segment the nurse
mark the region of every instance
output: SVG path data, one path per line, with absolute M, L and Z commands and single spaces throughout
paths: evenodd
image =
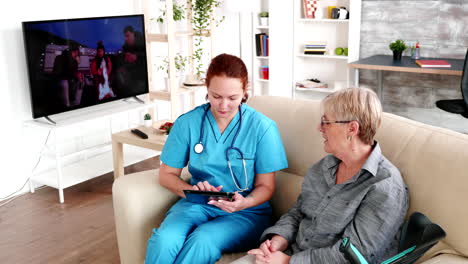
M 272 196 L 275 186 L 275 172 L 288 167 L 283 145 L 275 122 L 245 104 L 248 97 L 247 91 L 248 75 L 246 67 L 240 58 L 226 54 L 220 54 L 212 60 L 207 72 L 206 81 L 208 103 L 197 107 L 176 120 L 164 147 L 161 157 L 162 163 L 159 172 L 159 184 L 182 198 L 170 209 L 160 227 L 154 229 L 148 243 L 145 263 L 215 263 L 224 252 L 243 251 L 258 245 L 260 235 L 270 224 L 271 208 L 268 201 Z M 188 190 L 236 192 L 233 201 L 211 201 L 207 203 L 200 203 L 186 199 L 183 190 Z M 189 184 L 180 178 L 182 169 L 187 165 L 192 176 Z

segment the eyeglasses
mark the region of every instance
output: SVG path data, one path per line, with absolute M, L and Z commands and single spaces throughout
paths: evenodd
M 322 127 L 326 124 L 341 123 L 349 123 L 353 121 L 356 121 L 354 120 L 338 121 L 336 121 L 324 120 L 322 116 L 320 123 L 321 127 Z

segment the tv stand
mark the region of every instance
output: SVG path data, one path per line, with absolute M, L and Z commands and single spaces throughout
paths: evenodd
M 52 124 L 55 125 L 57 125 L 57 123 L 47 116 L 44 116 L 44 118 Z
M 134 96 L 135 100 L 143 104 L 146 103 L 144 101 L 136 96 Z
M 29 138 L 42 134 L 47 130 L 50 134 L 50 140 L 45 147 L 45 151 L 40 153 L 38 158 L 42 158 L 41 163 L 38 170 L 32 172 L 29 180 L 30 192 L 34 194 L 35 186 L 45 185 L 58 189 L 60 203 L 64 203 L 64 189 L 99 176 L 113 171 L 113 161 L 111 135 L 120 131 L 139 126 L 143 121 L 143 115 L 150 109 L 155 107 L 155 103 L 149 102 L 142 104 L 133 100 L 128 102 L 116 101 L 93 107 L 80 109 L 56 115 L 53 120 L 49 117 L 44 118 L 51 121 L 37 120 L 24 121 L 25 132 Z M 124 167 L 158 155 L 156 151 L 126 145 Z

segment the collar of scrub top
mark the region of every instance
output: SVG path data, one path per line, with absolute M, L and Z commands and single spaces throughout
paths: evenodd
M 232 179 L 238 190 L 238 191 L 243 192 L 248 190 L 248 179 L 245 160 L 242 151 L 238 148 L 234 146 L 236 140 L 239 133 L 241 129 L 242 122 L 242 118 L 241 103 L 238 108 L 239 116 L 239 125 L 230 147 L 226 148 L 225 155 L 230 172 Z M 232 169 L 228 153 L 231 150 L 237 152 L 240 156 L 242 160 L 243 170 L 245 178 L 245 187 L 243 188 L 240 187 L 236 180 L 236 178 Z M 201 125 L 200 130 L 200 136 L 199 141 L 194 147 L 194 153 L 201 154 L 204 150 L 204 146 L 202 142 L 203 137 L 204 133 L 204 123 L 211 105 L 209 103 L 206 108 L 203 116 Z

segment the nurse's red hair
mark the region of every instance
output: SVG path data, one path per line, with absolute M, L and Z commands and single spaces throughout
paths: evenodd
M 239 58 L 235 56 L 223 53 L 219 55 L 212 59 L 209 67 L 207 71 L 205 83 L 208 88 L 211 80 L 214 76 L 225 76 L 231 78 L 236 78 L 240 80 L 242 84 L 242 88 L 245 95 L 241 102 L 247 102 L 248 95 L 246 92 L 248 85 L 248 73 L 247 68 L 243 61 Z

